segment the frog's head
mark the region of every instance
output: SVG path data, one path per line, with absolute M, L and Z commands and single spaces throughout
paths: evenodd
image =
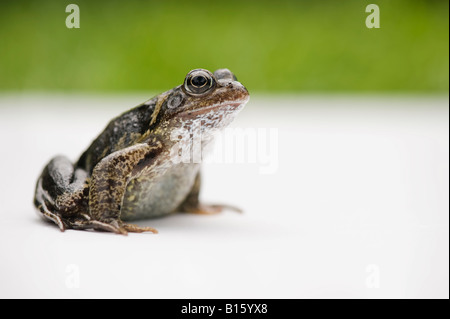
M 213 74 L 207 70 L 203 69 L 196 69 L 189 72 L 186 77 L 183 84 L 166 93 L 162 102 L 161 108 L 164 114 L 163 119 L 172 126 L 178 127 L 182 126 L 186 128 L 193 125 L 198 125 L 202 127 L 202 131 L 209 129 L 218 129 L 227 126 L 249 100 L 249 94 L 246 88 L 238 81 L 233 73 L 227 69 L 222 69 L 216 70 Z

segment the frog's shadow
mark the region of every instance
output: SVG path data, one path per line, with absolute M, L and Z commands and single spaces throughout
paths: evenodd
M 149 227 L 156 228 L 160 232 L 167 230 L 184 230 L 188 229 L 191 230 L 200 231 L 206 227 L 208 227 L 210 232 L 211 227 L 215 227 L 217 231 L 223 230 L 223 218 L 220 217 L 225 213 L 212 214 L 208 215 L 208 214 L 203 215 L 197 214 L 185 213 L 181 212 L 179 213 L 174 213 L 164 216 L 147 219 L 138 220 L 134 221 L 130 221 L 130 223 L 134 223 L 142 227 Z

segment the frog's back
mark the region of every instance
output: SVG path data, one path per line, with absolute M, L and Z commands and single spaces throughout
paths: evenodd
M 108 155 L 114 152 L 132 145 L 136 143 L 150 128 L 150 123 L 156 104 L 156 97 L 130 110 L 123 113 L 119 116 L 110 121 L 106 127 L 81 156 L 76 165 L 76 167 L 82 168 L 91 173 L 96 164 L 102 159 Z

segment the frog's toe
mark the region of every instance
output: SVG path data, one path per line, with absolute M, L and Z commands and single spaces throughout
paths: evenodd
M 128 232 L 116 222 L 108 223 L 94 220 L 90 222 L 95 230 L 100 230 L 112 232 L 119 234 L 126 235 L 128 234 Z
M 72 221 L 70 225 L 70 228 L 78 230 L 87 230 L 92 229 L 97 231 L 101 231 L 112 232 L 118 234 L 127 235 L 127 232 L 123 227 L 119 226 L 117 222 L 106 222 L 95 220 L 75 220 L 77 221 Z
M 52 212 L 46 207 L 45 203 L 42 203 L 38 208 L 38 209 L 42 214 L 43 217 L 48 220 L 53 222 L 58 226 L 62 233 L 63 232 L 64 232 L 66 228 L 66 227 L 63 221 L 60 216 Z
M 74 229 L 83 230 L 93 229 L 94 230 L 101 231 L 112 232 L 117 234 L 126 235 L 130 232 L 134 232 L 138 233 L 145 232 L 159 233 L 156 229 L 149 227 L 140 227 L 136 225 L 124 223 L 119 220 L 110 220 L 102 221 L 85 219 L 87 220 L 81 220 L 73 221 L 70 226 Z

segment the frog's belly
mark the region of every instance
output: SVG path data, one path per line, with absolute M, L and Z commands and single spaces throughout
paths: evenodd
M 157 178 L 151 177 L 147 178 L 144 176 L 129 182 L 122 204 L 121 213 L 121 220 L 127 220 L 142 219 L 156 217 L 171 213 L 175 211 L 185 199 L 191 190 L 200 167 L 199 164 L 179 164 L 170 168 L 161 176 Z

